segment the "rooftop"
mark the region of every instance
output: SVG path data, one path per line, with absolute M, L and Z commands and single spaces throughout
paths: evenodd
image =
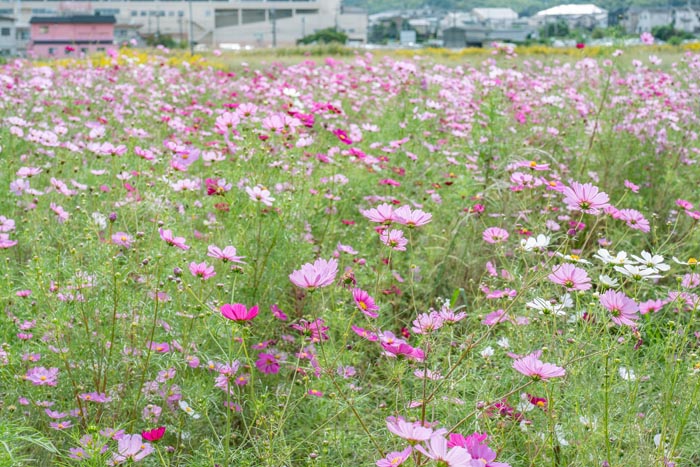
M 82 15 L 76 15 L 74 16 L 36 17 L 30 18 L 30 24 L 112 24 L 116 23 L 116 18 L 112 16 Z
M 571 16 L 588 15 L 603 14 L 607 12 L 593 4 L 565 4 L 537 12 L 536 16 Z

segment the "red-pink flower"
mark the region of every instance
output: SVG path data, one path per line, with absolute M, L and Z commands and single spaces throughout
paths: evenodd
M 356 305 L 363 313 L 369 317 L 373 318 L 377 318 L 378 314 L 375 312 L 380 309 L 375 303 L 373 298 L 365 291 L 355 287 L 352 291 L 354 301 Z
M 565 370 L 564 369 L 553 364 L 541 362 L 534 354 L 530 354 L 513 362 L 513 368 L 519 372 L 534 379 L 540 379 L 545 380 L 551 378 L 565 376 Z
M 280 366 L 277 359 L 274 355 L 266 353 L 261 353 L 258 355 L 258 359 L 255 364 L 259 371 L 266 374 L 275 374 L 279 372 Z
M 245 321 L 249 321 L 253 319 L 257 316 L 259 310 L 257 304 L 249 309 L 243 304 L 235 303 L 237 304 L 224 304 L 220 310 L 222 315 L 227 319 L 240 322 Z
M 159 440 L 163 437 L 166 430 L 166 426 L 162 426 L 151 430 L 146 431 L 142 431 L 141 435 L 143 439 L 153 442 Z
M 324 260 L 326 259 L 318 259 L 313 264 L 309 263 L 302 265 L 301 269 L 293 271 L 289 276 L 290 281 L 295 285 L 302 288 L 313 290 L 331 285 L 335 279 L 338 271 L 338 263 L 336 259 Z
M 590 183 L 582 184 L 573 181 L 570 187 L 565 187 L 562 192 L 565 197 L 564 202 L 568 205 L 570 209 L 580 211 L 591 214 L 598 214 L 600 210 L 608 206 L 609 196 L 605 193 L 601 191 Z
M 337 129 L 333 131 L 333 133 L 339 140 L 345 144 L 350 145 L 353 143 L 353 142 L 344 130 L 340 129 Z
M 633 326 L 639 318 L 638 312 L 639 307 L 635 301 L 627 297 L 624 293 L 611 290 L 607 290 L 604 294 L 600 295 L 599 300 L 602 306 L 609 310 L 612 316 L 611 318 L 613 322 L 619 325 L 624 325 Z
M 162 240 L 163 240 L 168 244 L 174 246 L 183 250 L 188 250 L 190 247 L 185 244 L 186 240 L 184 237 L 175 237 L 170 229 L 166 230 L 159 228 L 159 234 Z
M 577 290 L 587 290 L 591 288 L 591 281 L 585 270 L 581 269 L 570 263 L 565 263 L 565 264 L 554 266 L 552 270 L 552 274 L 548 275 L 549 280 L 556 284 L 563 285 L 568 291 Z

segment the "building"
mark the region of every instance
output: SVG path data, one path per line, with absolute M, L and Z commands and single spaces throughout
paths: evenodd
M 461 48 L 469 46 L 483 46 L 495 42 L 523 42 L 537 32 L 526 19 L 519 18 L 517 13 L 509 8 L 475 8 L 468 12 L 456 12 L 447 14 L 440 23 L 440 30 L 437 36 L 442 39 L 444 47 L 451 48 Z
M 627 32 L 631 34 L 640 34 L 644 32 L 651 32 L 653 28 L 658 27 L 672 25 L 675 29 L 694 34 L 700 32 L 700 10 L 688 6 L 678 7 L 642 7 L 636 6 L 628 9 L 621 22 Z
M 367 35 L 367 13 L 362 10 L 342 7 L 341 0 L 199 0 L 192 1 L 180 0 L 117 0 L 86 2 L 69 2 L 49 0 L 0 0 L 0 15 L 12 16 L 27 23 L 30 18 L 81 14 L 85 15 L 114 16 L 119 26 L 136 25 L 141 36 L 167 35 L 176 40 L 188 41 L 191 27 L 193 43 L 214 47 L 224 44 L 236 44 L 266 47 L 276 44 L 280 46 L 295 44 L 297 39 L 321 29 L 336 27 L 349 35 L 350 41 L 365 42 Z M 120 27 L 121 32 L 131 37 L 133 31 Z
M 572 29 L 582 28 L 591 30 L 597 28 L 606 28 L 608 25 L 608 13 L 607 11 L 592 4 L 565 4 L 537 12 L 533 19 L 534 23 L 539 26 L 552 23 L 563 21 Z
M 509 28 L 513 23 L 517 21 L 519 17 L 518 13 L 510 8 L 475 8 L 471 10 L 472 16 L 480 23 L 486 26 L 497 28 Z
M 31 38 L 29 49 L 32 55 L 38 57 L 64 57 L 82 53 L 86 54 L 101 51 L 114 44 L 114 32 L 116 20 L 114 16 L 76 15 L 74 16 L 42 17 L 34 17 L 30 19 L 30 34 Z
M 5 56 L 16 55 L 17 51 L 16 22 L 14 18 L 5 16 L 0 16 L 0 55 Z

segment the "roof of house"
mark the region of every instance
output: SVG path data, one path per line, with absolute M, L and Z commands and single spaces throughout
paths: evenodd
M 482 18 L 496 20 L 502 20 L 517 19 L 519 14 L 510 8 L 474 8 L 472 10 L 473 14 Z
M 603 14 L 607 12 L 593 4 L 565 4 L 537 12 L 536 16 L 571 16 L 588 15 Z
M 76 15 L 74 16 L 35 17 L 30 18 L 30 24 L 116 24 L 116 18 L 112 15 L 101 16 L 93 15 Z

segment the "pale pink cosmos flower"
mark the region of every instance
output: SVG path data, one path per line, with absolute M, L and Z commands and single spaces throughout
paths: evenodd
M 187 250 L 191 247 L 185 244 L 186 240 L 184 237 L 175 237 L 170 229 L 166 230 L 159 228 L 159 234 L 162 240 L 163 240 L 168 244 L 174 246 L 183 250 Z
M 302 265 L 301 269 L 293 271 L 289 276 L 290 281 L 295 285 L 302 288 L 313 290 L 331 285 L 335 279 L 338 271 L 338 261 L 334 259 L 327 260 L 323 259 L 318 259 L 313 264 L 309 263 Z
M 225 262 L 228 262 L 244 264 L 246 263 L 241 260 L 246 257 L 241 256 L 237 256 L 237 252 L 235 247 L 231 246 L 226 246 L 223 250 L 215 245 L 209 245 L 207 256 L 215 258 L 220 259 Z
M 461 447 L 457 446 L 450 448 L 447 447 L 448 441 L 441 435 L 433 435 L 428 442 L 428 450 L 418 444 L 415 449 L 423 454 L 427 457 L 435 461 L 440 465 L 444 465 L 448 467 L 472 467 L 473 465 L 471 456 L 467 450 Z
M 201 278 L 202 280 L 206 280 L 216 275 L 214 267 L 204 262 L 200 263 L 192 262 L 189 265 L 189 270 L 193 276 Z
M 627 297 L 624 293 L 611 290 L 607 290 L 604 294 L 600 295 L 599 300 L 602 306 L 609 310 L 612 316 L 611 319 L 615 324 L 622 325 L 633 326 L 639 318 L 638 312 L 639 307 L 635 301 Z
M 576 182 L 572 182 L 570 187 L 565 187 L 562 192 L 565 197 L 564 202 L 568 205 L 570 209 L 596 215 L 603 209 L 609 205 L 609 198 L 607 194 L 599 191 L 599 189 L 590 183 L 582 184 Z
M 361 210 L 361 214 L 365 217 L 372 222 L 375 222 L 385 224 L 390 224 L 398 220 L 396 216 L 392 205 L 384 203 L 374 208 L 367 210 Z
M 130 248 L 134 239 L 129 234 L 120 231 L 113 234 L 111 238 L 113 244 L 126 248 Z
M 564 369 L 553 364 L 542 362 L 534 353 L 518 359 L 513 362 L 513 368 L 524 375 L 538 380 L 540 379 L 544 380 L 556 377 L 561 377 L 565 376 L 565 371 Z
M 154 450 L 151 444 L 143 441 L 140 434 L 129 435 L 125 434 L 118 441 L 117 453 L 113 454 L 112 461 L 112 465 L 118 465 L 130 460 L 137 462 L 143 459 L 152 453 Z
M 9 247 L 15 246 L 18 242 L 15 240 L 10 240 L 9 235 L 10 234 L 0 234 L 0 249 L 11 248 Z
M 483 240 L 488 243 L 493 244 L 505 242 L 509 237 L 509 233 L 505 230 L 501 228 L 497 227 L 489 227 L 483 232 L 482 237 Z
M 402 417 L 388 417 L 386 420 L 388 430 L 395 435 L 407 440 L 410 442 L 415 442 L 426 441 L 430 439 L 433 433 L 432 428 L 424 427 L 418 422 L 408 422 Z
M 649 32 L 644 32 L 640 35 L 640 39 L 643 44 L 648 45 L 653 45 L 654 41 L 654 36 Z
M 403 231 L 396 229 L 385 229 L 380 235 L 380 240 L 386 245 L 397 251 L 405 251 L 408 243 L 408 239 L 403 236 Z
M 377 318 L 378 314 L 376 313 L 379 309 L 374 300 L 367 292 L 363 290 L 355 287 L 352 291 L 353 298 L 357 307 L 361 311 L 367 316 L 371 318 Z
M 1 215 L 0 216 L 0 232 L 11 232 L 16 229 L 15 228 L 15 222 L 14 220 Z
M 639 211 L 632 209 L 620 209 L 613 217 L 617 219 L 622 220 L 627 224 L 627 226 L 633 229 L 642 231 L 642 232 L 646 233 L 650 231 L 650 225 L 647 219 Z
M 398 452 L 391 452 L 385 456 L 385 458 L 381 459 L 376 462 L 377 467 L 397 467 L 404 463 L 408 458 L 412 452 L 412 448 L 413 447 L 409 446 L 402 451 Z
M 432 214 L 427 213 L 419 209 L 411 210 L 408 205 L 404 205 L 394 211 L 395 222 L 409 227 L 417 227 L 425 225 L 432 220 Z
M 591 288 L 591 280 L 585 270 L 581 269 L 570 263 L 565 263 L 565 264 L 554 266 L 552 270 L 552 274 L 548 275 L 549 280 L 556 284 L 563 285 L 568 291 L 577 290 L 585 291 Z
M 255 187 L 246 187 L 245 191 L 249 196 L 251 200 L 260 202 L 268 207 L 272 205 L 275 200 L 271 195 L 270 191 L 260 185 L 256 185 Z
M 63 223 L 69 219 L 70 214 L 66 211 L 60 206 L 54 203 L 50 203 L 50 208 L 56 215 L 59 223 Z
M 444 321 L 440 313 L 434 311 L 432 312 L 419 314 L 413 322 L 412 331 L 417 334 L 428 334 L 439 329 L 444 325 Z
M 59 369 L 54 367 L 48 369 L 44 367 L 35 367 L 29 369 L 26 373 L 24 378 L 29 381 L 34 385 L 56 386 L 58 377 Z

